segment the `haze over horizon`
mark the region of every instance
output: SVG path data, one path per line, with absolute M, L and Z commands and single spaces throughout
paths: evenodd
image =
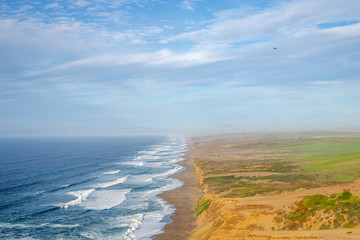
M 70 0 L 58 1 L 2 0 L 0 7 L 0 136 L 111 134 L 132 133 L 169 133 L 281 131 L 328 130 L 349 131 L 360 131 L 360 0 L 324 0 L 320 1 L 306 0 L 213 1 L 207 0 L 181 0 L 175 1 L 153 0 Z

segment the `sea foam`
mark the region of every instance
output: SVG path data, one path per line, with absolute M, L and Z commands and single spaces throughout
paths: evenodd
M 121 183 L 125 182 L 128 176 L 124 176 L 126 177 L 119 178 L 113 181 L 109 182 L 107 182 L 96 185 L 92 188 L 87 190 L 83 190 L 71 192 L 66 193 L 68 194 L 77 197 L 76 199 L 66 203 L 61 206 L 61 208 L 65 208 L 66 209 L 70 206 L 79 205 L 88 206 L 85 204 L 81 204 L 84 202 L 88 199 L 88 197 L 96 192 L 96 189 L 104 189 Z M 109 198 L 106 194 L 102 193 L 98 194 L 97 192 L 96 197 L 98 200 L 101 196 L 105 198 L 104 202 L 109 202 Z M 94 205 L 95 204 L 89 205 L 90 207 L 88 208 L 95 209 L 107 209 L 108 203 L 105 208 L 97 207 L 93 207 Z M 118 201 L 117 199 L 118 204 L 121 204 L 120 203 L 125 200 Z M 122 196 L 123 191 L 120 195 L 120 193 L 117 194 Z M 111 206 L 114 203 L 110 203 Z M 110 193 L 110 195 L 112 195 L 113 196 L 114 195 Z M 107 191 L 102 191 L 105 192 Z
M 111 175 L 116 174 L 120 172 L 120 170 L 116 170 L 114 171 L 104 172 L 104 174 L 109 175 Z
M 76 197 L 77 197 L 76 199 L 69 202 L 61 206 L 61 207 L 66 209 L 70 206 L 78 205 L 79 204 L 87 199 L 89 195 L 93 193 L 96 190 L 94 189 L 89 189 L 87 190 L 83 190 L 72 192 L 67 193 Z
M 98 210 L 100 210 L 109 209 L 119 205 L 126 200 L 126 194 L 127 194 L 132 190 L 129 189 L 125 190 L 106 190 L 98 191 L 94 192 L 88 200 L 79 205 L 87 209 Z
M 124 176 L 126 177 L 119 178 L 113 181 L 109 182 L 102 183 L 95 186 L 95 188 L 107 188 L 121 183 L 125 182 L 128 177 L 129 176 Z

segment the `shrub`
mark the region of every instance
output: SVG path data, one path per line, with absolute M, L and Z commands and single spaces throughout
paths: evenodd
M 196 215 L 198 216 L 200 215 L 206 210 L 210 207 L 211 201 L 212 200 L 206 200 L 203 195 L 198 201 L 195 206 Z

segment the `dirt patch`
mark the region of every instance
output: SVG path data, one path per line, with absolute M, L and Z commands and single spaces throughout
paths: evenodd
M 237 173 L 216 174 L 211 174 L 206 177 L 212 177 L 229 176 L 234 176 L 235 178 L 242 177 L 260 177 L 276 175 L 280 175 L 283 173 L 269 172 L 239 172 Z

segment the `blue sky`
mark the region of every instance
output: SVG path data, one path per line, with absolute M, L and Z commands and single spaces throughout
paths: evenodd
M 267 0 L 225 0 L 221 1 L 199 0 L 47 0 L 0 0 L 0 136 L 148 133 L 174 133 L 195 134 L 229 132 L 326 130 L 360 131 L 360 2 L 356 0 L 299 0 L 295 1 Z

